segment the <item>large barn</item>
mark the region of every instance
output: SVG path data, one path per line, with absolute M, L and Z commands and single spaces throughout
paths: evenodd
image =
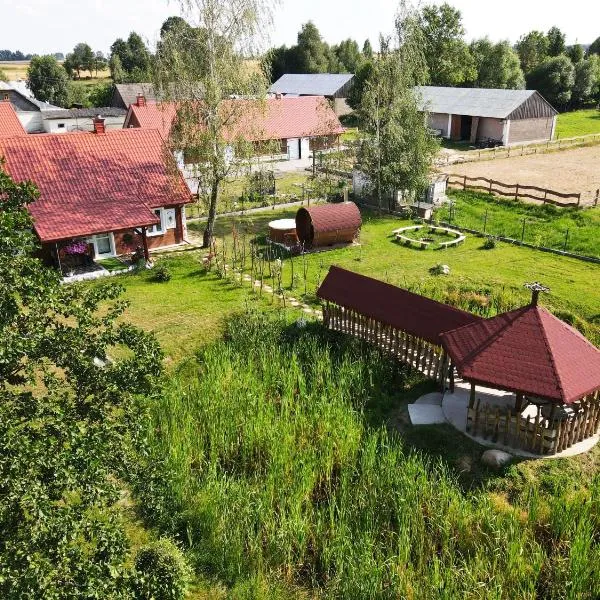
M 534 141 L 545 141 L 553 138 L 558 113 L 536 90 L 518 90 L 471 88 L 433 87 L 417 87 L 423 112 L 428 112 L 428 125 L 443 137 L 457 141 L 474 142 L 491 139 L 506 145 Z

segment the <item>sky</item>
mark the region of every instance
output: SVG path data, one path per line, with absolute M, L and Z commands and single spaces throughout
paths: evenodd
M 86 41 L 96 50 L 106 52 L 116 37 L 126 37 L 131 30 L 138 31 L 152 46 L 156 41 L 161 24 L 168 15 L 179 14 L 179 2 L 163 0 L 0 0 L 0 47 L 8 49 L 38 54 L 70 51 L 76 43 Z M 494 0 L 450 0 L 451 4 L 461 11 L 468 38 L 488 36 L 495 41 L 505 39 L 515 42 L 520 35 L 534 29 L 546 31 L 553 25 L 559 26 L 567 35 L 567 43 L 590 43 L 600 35 L 600 6 L 597 0 Z M 391 33 L 397 4 L 395 0 L 282 0 L 274 15 L 274 24 L 270 37 L 270 45 L 293 45 L 301 25 L 309 20 L 313 20 L 327 43 L 332 44 L 349 37 L 356 39 L 361 44 L 367 37 L 375 44 L 380 32 Z M 589 16 L 582 20 L 581 15 Z

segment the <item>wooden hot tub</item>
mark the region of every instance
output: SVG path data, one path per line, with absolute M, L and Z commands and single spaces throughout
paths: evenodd
M 295 219 L 279 219 L 270 222 L 268 226 L 269 228 L 269 238 L 272 242 L 282 244 L 289 247 L 294 246 L 298 241 L 296 234 L 296 223 Z

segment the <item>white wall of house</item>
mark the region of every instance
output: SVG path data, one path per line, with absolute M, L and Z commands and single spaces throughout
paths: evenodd
M 448 138 L 450 135 L 449 123 L 450 123 L 449 115 L 444 113 L 428 113 L 428 125 L 431 130 L 441 131 L 442 137 Z
M 301 138 L 301 157 L 299 158 L 305 159 L 309 157 L 310 151 L 310 138 L 306 137 L 305 138 Z
M 42 114 L 40 111 L 16 111 L 17 116 L 23 127 L 28 133 L 36 133 L 44 131 L 43 127 Z
M 43 119 L 43 130 L 48 133 L 64 133 L 74 131 L 94 131 L 93 118 L 88 118 Z M 104 117 L 105 121 L 105 127 L 107 130 L 118 129 L 122 129 L 126 115 L 116 117 Z
M 300 158 L 299 153 L 300 155 L 299 138 L 287 138 L 287 142 L 288 160 L 296 160 Z

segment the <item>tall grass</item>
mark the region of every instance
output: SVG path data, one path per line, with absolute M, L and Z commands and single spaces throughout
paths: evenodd
M 484 490 L 466 495 L 442 461 L 429 459 L 404 447 L 402 438 L 376 423 L 379 411 L 397 406 L 399 396 L 417 382 L 413 376 L 374 350 L 342 336 L 327 333 L 317 324 L 301 328 L 262 316 L 245 315 L 230 321 L 225 339 L 209 346 L 168 383 L 161 401 L 154 408 L 148 432 L 152 453 L 136 487 L 147 517 L 178 534 L 188 546 L 198 569 L 233 586 L 249 581 L 275 580 L 281 585 L 303 588 L 330 598 L 595 598 L 600 592 L 600 484 L 597 479 L 589 495 L 570 498 L 567 490 L 548 500 L 532 489 L 519 506 L 498 506 Z

